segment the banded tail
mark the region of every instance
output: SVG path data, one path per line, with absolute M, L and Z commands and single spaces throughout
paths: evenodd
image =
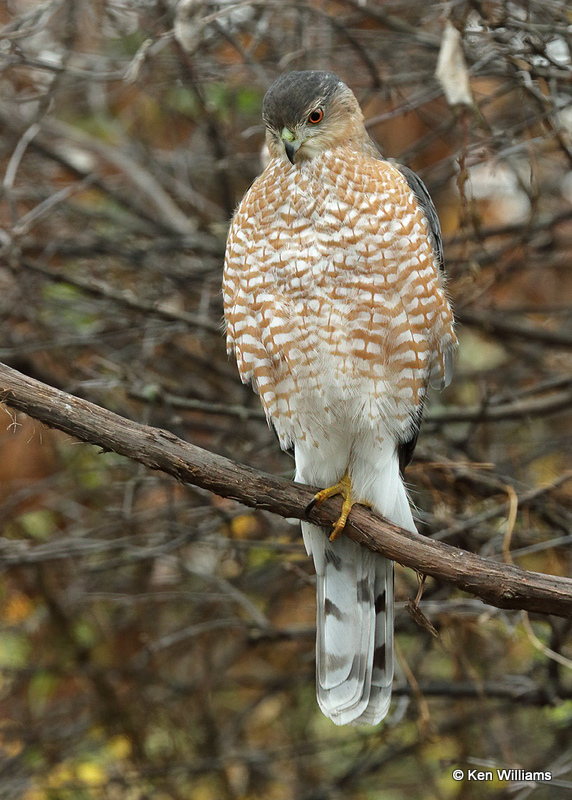
M 317 578 L 317 604 L 316 679 L 318 704 L 325 715 L 332 719 L 335 724 L 377 724 L 386 716 L 390 705 L 393 676 L 393 630 L 394 622 L 393 563 L 359 545 L 343 534 L 333 542 L 328 539 L 328 531 L 310 523 L 302 522 L 302 532 L 307 551 L 313 555 Z M 415 530 L 408 498 L 399 470 L 398 453 L 385 451 L 376 464 L 350 464 L 348 470 L 352 483 L 354 496 L 400 526 Z

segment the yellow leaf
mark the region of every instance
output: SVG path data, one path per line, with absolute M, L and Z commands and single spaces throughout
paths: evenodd
M 77 776 L 81 782 L 90 786 L 94 786 L 101 785 L 107 781 L 107 774 L 101 765 L 93 762 L 84 762 L 79 764 L 76 769 L 77 772 Z
M 253 514 L 245 514 L 235 517 L 231 522 L 230 527 L 232 538 L 242 539 L 246 539 L 254 535 L 258 528 L 258 523 Z
M 49 774 L 47 778 L 46 786 L 50 788 L 60 788 L 73 781 L 75 777 L 75 773 L 73 769 L 69 764 L 64 762 L 64 763 L 57 765 Z
M 113 758 L 120 760 L 128 758 L 131 753 L 131 743 L 128 737 L 119 735 L 114 737 L 109 741 L 108 746 L 109 751 Z

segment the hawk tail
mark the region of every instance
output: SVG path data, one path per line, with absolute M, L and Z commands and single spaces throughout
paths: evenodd
M 313 555 L 317 578 L 317 603 L 316 682 L 318 703 L 323 713 L 337 724 L 377 724 L 386 714 L 389 707 L 393 674 L 393 563 L 374 554 L 343 535 L 331 543 L 324 528 L 303 522 L 302 530 L 306 547 Z
M 393 562 L 381 557 L 343 535 L 331 542 L 325 530 L 310 523 L 302 522 L 302 531 L 307 551 L 313 555 L 317 579 L 317 610 L 316 675 L 317 697 L 320 708 L 336 724 L 377 724 L 385 717 L 389 709 L 393 676 L 393 633 L 394 621 L 393 579 L 394 573 Z M 361 497 L 377 511 L 401 526 L 410 528 L 414 525 L 405 487 L 399 472 L 398 456 L 395 451 L 371 481 L 371 463 L 369 467 L 369 486 L 359 487 L 359 469 L 350 472 L 355 496 Z

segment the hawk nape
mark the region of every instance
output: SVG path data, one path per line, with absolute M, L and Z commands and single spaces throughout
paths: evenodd
M 228 349 L 235 352 L 242 381 L 251 381 L 284 449 L 294 447 L 297 481 L 327 487 L 317 501 L 337 491 L 343 494 L 346 512 L 354 502 L 364 503 L 405 529 L 416 529 L 400 469 L 400 454 L 415 440 L 428 383 L 443 387 L 450 381 L 455 337 L 452 312 L 444 290 L 439 226 L 436 212 L 423 184 L 414 174 L 382 159 L 365 129 L 362 112 L 352 91 L 332 72 L 303 71 L 283 75 L 267 90 L 262 109 L 271 160 L 243 199 L 234 216 L 228 237 L 224 277 L 224 296 Z M 393 564 L 341 535 L 329 538 L 326 531 L 305 521 L 301 527 L 307 551 L 313 555 L 317 576 L 317 696 L 321 710 L 336 723 L 377 724 L 388 712 L 393 674 Z

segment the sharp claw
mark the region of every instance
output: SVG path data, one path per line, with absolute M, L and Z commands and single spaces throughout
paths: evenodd
M 306 507 L 304 512 L 306 516 L 309 516 L 314 507 L 318 504 L 317 496 L 314 496 L 312 500 L 310 501 Z
M 306 515 L 310 514 L 314 507 L 323 503 L 327 499 L 331 496 L 335 495 L 338 491 L 332 491 L 332 489 L 337 487 L 330 487 L 329 489 L 325 489 L 320 491 L 315 495 L 305 509 L 305 513 Z

